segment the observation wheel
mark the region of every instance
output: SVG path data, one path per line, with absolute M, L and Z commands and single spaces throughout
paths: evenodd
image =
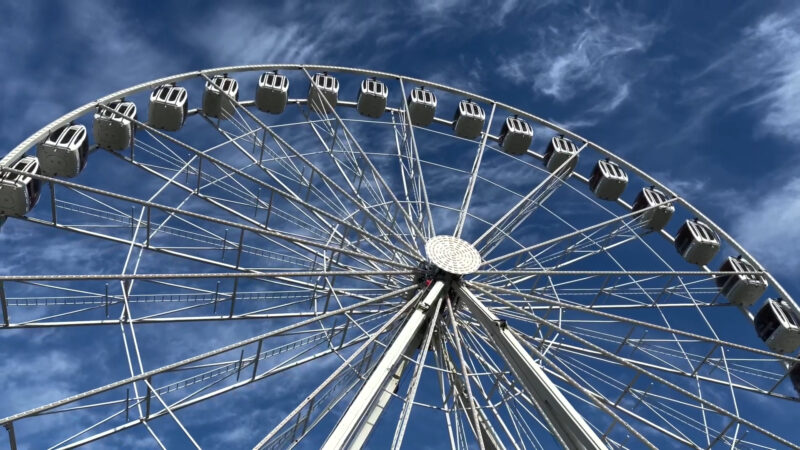
M 649 175 L 601 146 L 532 114 L 456 88 L 393 74 L 350 68 L 302 65 L 224 67 L 167 77 L 122 90 L 77 109 L 38 131 L 0 160 L 0 301 L 2 308 L 0 327 L 0 447 L 72 448 L 92 443 L 112 447 L 400 448 L 753 448 L 800 447 L 794 419 L 799 410 L 800 309 L 770 273 L 710 219 Z

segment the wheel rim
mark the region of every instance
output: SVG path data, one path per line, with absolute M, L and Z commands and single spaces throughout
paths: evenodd
M 578 423 L 549 415 L 524 381 L 502 342 L 513 341 L 541 368 L 603 445 L 792 445 L 792 437 L 772 426 L 755 397 L 787 405 L 798 399 L 786 374 L 794 358 L 773 353 L 752 333 L 752 315 L 762 303 L 740 310 L 727 304 L 714 283 L 722 256 L 741 254 L 770 285 L 765 297 L 781 297 L 797 311 L 789 293 L 730 236 L 681 198 L 642 171 L 599 146 L 538 117 L 484 97 L 437 84 L 391 74 L 339 67 L 274 65 L 231 67 L 177 75 L 129 88 L 73 111 L 31 136 L 0 161 L 5 171 L 53 130 L 73 121 L 91 126 L 89 112 L 123 97 L 133 98 L 144 112 L 145 94 L 167 82 L 187 85 L 191 102 L 202 96 L 200 85 L 225 72 L 240 79 L 242 98 L 224 121 L 190 108 L 185 127 L 176 133 L 159 131 L 138 120 L 134 147 L 121 152 L 94 150 L 84 175 L 74 181 L 44 177 L 42 202 L 25 217 L 11 219 L 2 232 L 36 228 L 75 238 L 88 248 L 84 268 L 51 266 L 34 256 L 24 267 L 10 266 L 2 280 L 4 332 L 26 337 L 47 330 L 82 341 L 114 334 L 119 341 L 97 351 L 125 351 L 102 360 L 101 375 L 80 381 L 79 398 L 52 398 L 0 413 L 11 443 L 35 438 L 32 427 L 54 428 L 52 445 L 69 446 L 138 432 L 175 446 L 217 441 L 194 411 L 225 403 L 236 391 L 275 397 L 281 382 L 314 371 L 276 411 L 250 405 L 240 411 L 272 416 L 241 443 L 279 448 L 298 442 L 315 447 L 345 429 L 341 444 L 410 445 L 417 432 L 438 432 L 435 442 L 460 448 L 476 440 L 482 447 L 574 445 Z M 707 270 L 684 262 L 671 246 L 679 222 L 696 216 L 721 238 L 722 250 Z M 462 237 L 484 259 L 478 270 L 436 272 L 422 249 L 437 236 Z M 677 210 L 665 232 L 648 232 L 631 209 L 632 192 L 650 184 L 662 190 Z M 632 177 L 620 202 L 597 200 L 586 186 L 590 163 L 608 157 Z M 281 115 L 262 114 L 250 99 L 259 74 L 274 69 L 291 76 L 290 101 Z M 360 116 L 351 95 L 365 77 L 377 77 L 389 87 L 389 105 L 379 119 Z M 499 126 L 512 114 L 535 125 L 532 149 L 521 155 L 507 154 L 498 142 Z M 448 115 L 464 97 L 482 105 L 486 120 L 477 139 L 455 137 Z M 336 107 L 311 109 L 305 100 L 310 78 L 317 71 L 328 71 L 343 82 Z M 409 127 L 407 96 L 419 84 L 433 90 L 440 99 L 431 127 Z M 547 171 L 542 150 L 553 134 L 562 134 L 576 143 L 576 155 Z M 379 386 L 361 410 L 377 414 L 377 424 L 350 410 L 371 383 Z M 202 333 L 247 326 L 205 343 Z M 389 353 L 399 348 L 384 376 L 377 375 Z M 122 265 L 122 270 L 91 262 L 100 256 Z M 122 167 L 126 170 L 113 178 L 96 173 Z M 502 323 L 504 335 L 495 335 L 490 323 Z M 480 304 L 493 314 L 481 323 Z M 182 333 L 193 333 L 190 342 L 179 342 Z

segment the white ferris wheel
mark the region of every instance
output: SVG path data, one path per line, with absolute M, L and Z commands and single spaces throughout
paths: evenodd
M 0 345 L 3 357 L 21 367 L 57 347 L 69 350 L 76 371 L 33 387 L 51 395 L 0 403 L 0 419 L 9 448 L 104 446 L 209 447 L 236 435 L 238 444 L 263 448 L 532 448 L 799 448 L 800 434 L 785 418 L 798 415 L 800 309 L 769 272 L 709 218 L 643 171 L 595 143 L 532 114 L 457 88 L 393 74 L 352 68 L 302 65 L 222 67 L 167 77 L 119 91 L 77 109 L 36 132 L 0 160 L 0 237 L 4 249 L 0 267 Z M 0 386 L 21 386 L 13 370 L 0 374 Z M 74 250 L 47 251 L 56 242 Z

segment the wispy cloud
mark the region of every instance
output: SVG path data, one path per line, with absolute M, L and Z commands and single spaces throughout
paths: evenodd
M 800 268 L 800 253 L 791 250 L 792 244 L 800 241 L 800 229 L 796 226 L 800 221 L 800 177 L 795 177 L 777 186 L 774 190 L 766 192 L 755 201 L 747 201 L 748 208 L 742 208 L 732 226 L 732 233 L 735 238 L 770 270 L 788 275 L 797 273 Z
M 630 69 L 636 59 L 650 47 L 662 27 L 657 23 L 646 20 L 622 9 L 600 13 L 590 6 L 570 20 L 552 21 L 553 25 L 542 27 L 534 34 L 532 50 L 523 52 L 511 57 L 502 58 L 498 71 L 500 75 L 518 84 L 529 84 L 533 91 L 560 101 L 566 101 L 589 92 L 598 97 L 596 103 L 603 106 L 596 107 L 598 112 L 607 112 L 615 109 L 627 99 L 630 93 L 630 84 L 633 80 Z
M 686 88 L 682 95 L 682 103 L 692 106 L 692 119 L 670 142 L 698 133 L 715 113 L 738 111 L 745 111 L 757 116 L 758 130 L 763 133 L 785 139 L 791 142 L 800 142 L 800 50 L 800 12 L 787 11 L 769 14 L 757 20 L 753 25 L 743 29 L 736 40 L 703 68 L 684 80 Z
M 731 68 L 739 67 L 740 71 L 734 72 L 741 82 L 741 89 L 747 93 L 749 98 L 745 101 L 762 112 L 761 129 L 766 132 L 796 142 L 800 142 L 800 87 L 800 11 L 787 14 L 771 14 L 759 21 L 756 25 L 745 30 L 743 40 L 734 51 L 737 56 L 730 59 Z
M 384 52 L 362 53 L 364 40 L 372 41 L 382 35 L 388 11 L 361 7 L 357 4 L 340 5 L 336 8 L 321 8 L 312 4 L 303 5 L 289 2 L 280 7 L 266 8 L 238 7 L 226 4 L 218 8 L 206 11 L 201 20 L 211 23 L 211 27 L 191 27 L 192 31 L 185 35 L 186 45 L 197 50 L 205 50 L 203 56 L 208 66 L 255 63 L 321 63 L 342 62 L 339 58 L 345 54 L 360 61 L 358 65 L 370 66 L 379 65 Z

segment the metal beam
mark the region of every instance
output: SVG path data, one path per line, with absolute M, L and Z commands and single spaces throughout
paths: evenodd
M 13 422 L 10 422 L 4 425 L 8 433 L 9 438 L 10 450 L 17 450 L 17 447 L 15 433 L 14 429 Z
M 455 395 L 465 411 L 465 415 L 475 433 L 480 433 L 480 436 L 486 450 L 506 449 L 496 433 L 483 409 L 479 408 L 476 409 L 478 420 L 476 425 L 473 414 L 469 414 L 470 404 L 466 387 L 463 385 L 466 380 L 462 380 L 457 374 L 459 373 L 444 345 L 440 341 L 437 347 L 442 356 L 442 360 L 451 384 L 454 389 L 454 395 Z
M 26 417 L 37 415 L 80 400 L 92 396 L 161 374 L 169 372 L 196 362 L 256 343 L 261 340 L 280 335 L 329 318 L 352 311 L 358 308 L 392 298 L 400 297 L 407 292 L 413 290 L 415 286 L 410 286 L 364 301 L 355 303 L 330 312 L 307 319 L 231 344 L 173 363 L 149 371 L 135 376 L 113 382 L 101 387 L 97 388 L 75 395 L 4 418 L 0 418 L 0 425 L 4 425 Z
M 366 442 L 370 435 L 372 430 L 377 423 L 385 409 L 398 387 L 404 371 L 408 365 L 409 360 L 404 357 L 413 357 L 413 352 L 417 345 L 418 339 L 413 344 L 408 346 L 407 350 L 404 356 L 400 361 L 397 368 L 378 394 L 375 404 L 367 413 L 363 424 L 353 438 L 350 444 L 351 448 L 362 448 Z
M 442 281 L 436 281 L 429 289 L 401 329 L 394 340 L 384 353 L 375 369 L 366 381 L 327 439 L 322 448 L 328 450 L 347 448 L 357 448 L 365 442 L 368 435 L 377 419 L 372 413 L 381 411 L 381 396 L 391 382 L 397 366 L 415 342 L 418 342 L 418 337 L 427 320 L 434 310 L 431 306 L 442 293 L 446 284 Z
M 7 300 L 5 294 L 4 284 L 2 280 L 0 280 L 0 305 L 2 310 L 3 320 L 3 326 L 8 328 L 10 324 L 8 312 L 8 307 Z
M 574 408 L 550 379 L 539 364 L 527 353 L 522 345 L 501 320 L 468 290 L 462 286 L 457 286 L 457 291 L 461 299 L 475 318 L 485 329 L 496 350 L 506 362 L 520 383 L 539 406 L 552 426 L 552 432 L 561 438 L 570 448 L 587 449 L 606 449 L 607 447 L 578 412 Z

